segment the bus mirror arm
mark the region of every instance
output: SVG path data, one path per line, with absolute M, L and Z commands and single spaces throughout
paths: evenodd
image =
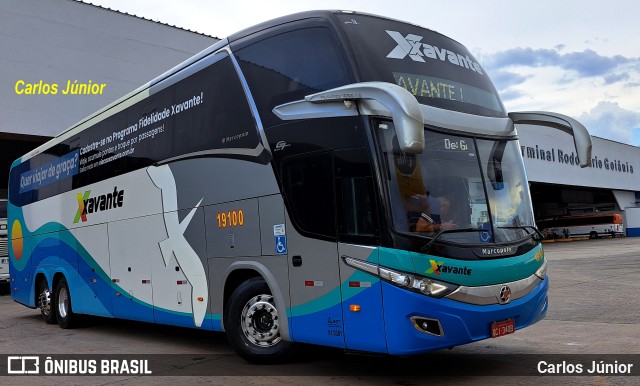
M 551 127 L 565 132 L 573 136 L 575 146 L 582 169 L 591 165 L 592 139 L 587 129 L 578 121 L 570 117 L 561 114 L 539 111 L 531 111 L 529 112 L 512 112 L 508 114 L 514 124 L 525 124 L 545 126 Z
M 321 103 L 341 101 L 368 100 L 374 100 L 380 103 L 390 110 L 398 138 L 401 151 L 416 154 L 421 153 L 424 148 L 424 124 L 422 112 L 416 99 L 409 91 L 395 84 L 383 82 L 363 82 L 346 85 L 306 96 L 305 101 L 313 103 Z

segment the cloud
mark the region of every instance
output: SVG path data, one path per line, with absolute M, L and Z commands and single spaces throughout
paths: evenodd
M 591 49 L 568 52 L 566 46 L 560 44 L 552 49 L 535 49 L 528 47 L 518 47 L 490 54 L 482 53 L 480 60 L 507 106 L 537 105 L 541 107 L 553 106 L 553 109 L 572 109 L 571 103 L 576 114 L 585 108 L 575 109 L 578 104 L 595 103 L 593 99 L 587 101 L 582 93 L 598 89 L 601 95 L 596 99 L 621 101 L 630 97 L 629 90 L 626 94 L 620 89 L 637 89 L 640 78 L 640 58 L 620 55 L 602 55 Z M 593 113 L 604 112 L 595 107 Z M 627 141 L 618 135 L 617 139 Z M 562 99 L 561 95 L 566 95 L 567 99 Z
M 628 58 L 621 55 L 609 56 L 603 56 L 588 48 L 581 52 L 559 53 L 565 47 L 559 44 L 555 50 L 549 49 L 515 48 L 482 57 L 484 65 L 488 72 L 498 74 L 503 71 L 516 67 L 529 67 L 533 68 L 550 67 L 558 67 L 568 71 L 573 71 L 580 77 L 592 77 L 603 76 L 608 84 L 629 79 L 618 71 L 626 68 L 625 65 L 632 64 L 640 69 L 640 58 Z M 523 81 L 514 77 L 511 86 Z
M 623 73 L 607 75 L 605 76 L 604 77 L 605 84 L 612 84 L 614 83 L 626 81 L 630 79 L 630 75 L 628 73 L 624 72 Z
M 489 71 L 492 80 L 497 89 L 502 91 L 501 95 L 506 92 L 509 91 L 510 87 L 523 83 L 531 76 L 522 75 L 515 72 L 510 71 L 501 69 L 498 69 L 493 71 Z
M 575 72 L 584 77 L 602 76 L 608 74 L 619 66 L 633 61 L 637 63 L 640 61 L 637 58 L 633 59 L 627 58 L 621 55 L 617 55 L 610 57 L 599 55 L 594 51 L 589 49 L 582 52 L 576 52 L 560 55 L 559 56 L 557 65 L 564 69 L 577 71 Z
M 511 88 L 510 88 L 499 93 L 502 101 L 505 102 L 518 99 L 524 96 L 526 96 L 526 93 L 522 91 Z
M 617 103 L 605 101 L 601 101 L 591 111 L 582 113 L 578 119 L 582 123 L 583 123 L 592 135 L 609 139 L 625 143 L 632 143 L 632 129 L 640 126 L 640 113 L 621 108 Z

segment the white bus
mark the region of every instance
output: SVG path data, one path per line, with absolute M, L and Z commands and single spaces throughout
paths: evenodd
M 538 227 L 547 239 L 586 237 L 593 239 L 601 237 L 621 237 L 625 235 L 624 226 L 624 221 L 622 215 L 617 213 L 599 213 L 595 214 L 554 217 L 550 219 L 542 220 L 537 223 Z
M 227 332 L 231 344 L 246 360 L 263 363 L 284 360 L 295 342 L 398 355 L 417 354 L 508 334 L 543 319 L 548 309 L 546 263 L 534 220 L 515 122 L 548 125 L 573 134 L 581 160 L 590 160 L 591 137 L 581 124 L 566 116 L 539 112 L 507 113 L 485 71 L 463 45 L 431 30 L 377 16 L 348 12 L 317 11 L 297 14 L 270 21 L 232 35 L 82 121 L 14 162 L 10 173 L 9 200 L 11 295 L 15 301 L 40 310 L 45 321 L 70 329 L 81 313 Z

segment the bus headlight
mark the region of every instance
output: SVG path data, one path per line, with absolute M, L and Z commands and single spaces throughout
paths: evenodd
M 379 267 L 379 277 L 391 283 L 401 287 L 433 297 L 442 297 L 454 291 L 458 286 L 451 284 L 420 276 L 397 271 L 386 268 Z
M 543 280 L 544 280 L 547 274 L 547 260 L 545 259 L 542 264 L 535 273 L 536 276 Z
M 390 270 L 383 268 L 379 268 L 379 275 L 381 278 L 391 282 L 397 285 L 405 287 L 412 288 L 415 281 L 415 279 L 412 275 L 398 272 Z
M 454 291 L 459 286 L 452 284 L 409 273 L 398 271 L 383 267 L 346 256 L 343 256 L 345 263 L 352 267 L 363 271 L 369 273 L 397 286 L 432 297 L 440 298 Z

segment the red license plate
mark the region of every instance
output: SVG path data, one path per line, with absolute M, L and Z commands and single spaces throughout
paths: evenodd
M 515 321 L 511 319 L 506 320 L 497 322 L 493 322 L 491 326 L 491 338 L 495 338 L 511 334 L 515 332 Z

